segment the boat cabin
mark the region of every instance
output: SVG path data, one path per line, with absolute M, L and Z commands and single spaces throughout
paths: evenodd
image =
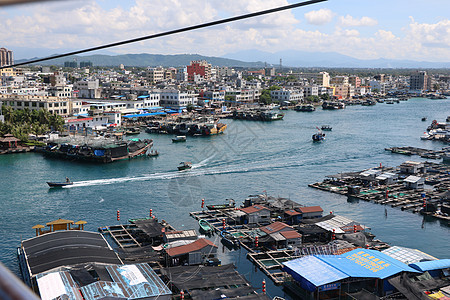
M 421 162 L 410 161 L 406 161 L 399 166 L 400 169 L 400 173 L 409 174 L 416 174 L 420 172 L 424 167 L 424 164 Z

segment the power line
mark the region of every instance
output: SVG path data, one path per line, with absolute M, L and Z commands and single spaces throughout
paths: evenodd
M 122 45 L 156 38 L 175 34 L 194 30 L 217 25 L 255 17 L 286 10 L 317 3 L 326 1 L 328 0 L 312 0 L 279 7 L 248 14 L 232 17 L 210 22 L 205 23 L 182 28 L 160 33 L 127 40 L 103 45 L 90 48 L 84 49 L 44 58 L 32 60 L 7 66 L 0 67 L 0 69 L 9 67 L 15 67 L 48 60 L 70 56 L 103 49 Z

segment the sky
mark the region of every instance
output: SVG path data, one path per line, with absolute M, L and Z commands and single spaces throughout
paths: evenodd
M 294 50 L 310 52 L 335 52 L 360 59 L 403 59 L 434 62 L 450 62 L 450 0 L 329 0 L 320 3 L 241 21 L 112 48 L 101 52 L 111 54 L 145 53 L 158 54 L 199 54 L 207 56 L 222 56 L 229 53 L 255 49 L 273 53 L 284 50 Z M 157 33 L 299 2 L 288 0 L 144 0 L 56 0 L 37 3 L 4 7 L 0 7 L 0 46 L 14 51 L 16 59 L 38 57 L 96 46 Z

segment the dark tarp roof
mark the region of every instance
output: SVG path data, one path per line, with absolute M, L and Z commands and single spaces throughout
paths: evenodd
M 194 290 L 189 292 L 190 296 L 195 300 L 203 300 L 218 299 L 223 298 L 222 295 L 225 295 L 227 299 L 231 298 L 240 297 L 248 295 L 252 293 L 254 294 L 254 290 L 252 287 L 248 286 L 243 286 L 241 287 L 229 289 L 215 289 L 206 291 L 202 290 Z
M 75 265 L 82 263 L 92 263 L 96 262 L 110 264 L 122 264 L 117 256 L 100 234 L 92 232 L 75 231 L 60 231 L 49 233 L 26 240 L 22 244 L 27 261 L 31 270 L 31 276 L 50 270 L 57 267 Z
M 157 237 L 161 235 L 162 235 L 162 231 L 163 227 L 160 223 L 158 223 L 157 219 L 145 219 L 143 220 L 138 220 L 131 222 L 133 223 L 146 234 L 147 234 L 149 238 Z
M 181 266 L 161 269 L 162 274 L 171 279 L 171 281 L 178 289 L 183 290 L 210 288 L 222 287 L 228 285 L 242 285 L 248 283 L 246 279 L 235 270 L 234 265 L 229 264 L 217 267 L 207 266 Z
M 361 300 L 376 300 L 380 299 L 379 297 L 372 293 L 364 289 L 361 289 L 363 290 L 353 293 L 347 293 L 352 299 Z
M 312 235 L 319 234 L 328 233 L 328 231 L 322 228 L 315 225 L 310 225 L 306 226 L 300 226 L 296 229 L 303 235 Z
M 304 224 L 313 224 L 324 221 L 329 220 L 335 217 L 335 215 L 333 214 L 329 214 L 325 216 L 320 218 L 306 219 L 301 219 L 300 222 Z

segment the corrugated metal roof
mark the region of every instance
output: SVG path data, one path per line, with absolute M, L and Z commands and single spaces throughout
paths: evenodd
M 415 183 L 421 180 L 423 178 L 416 176 L 411 175 L 409 176 L 403 180 L 405 181 L 403 182 Z
M 301 235 L 296 231 L 292 230 L 293 231 L 285 231 L 281 232 L 281 236 L 282 235 L 287 239 L 291 239 L 300 238 L 303 236 Z
M 408 265 L 414 263 L 419 262 L 423 260 L 436 260 L 438 259 L 434 257 L 419 250 L 403 247 L 398 246 L 394 246 L 387 249 L 380 251 L 383 253 Z
M 269 234 L 280 231 L 281 230 L 288 227 L 292 229 L 292 227 L 282 222 L 275 222 L 271 224 L 260 228 L 263 231 L 268 234 Z
M 450 259 L 440 259 L 442 260 L 438 260 L 419 262 L 408 265 L 411 267 L 422 272 L 428 271 L 435 270 L 450 268 Z
M 301 258 L 290 261 L 283 263 L 285 271 L 286 271 L 294 277 L 294 279 L 299 280 L 299 276 L 304 278 L 317 287 L 325 284 L 341 280 L 349 277 L 348 275 L 342 272 L 326 263 L 315 256 L 306 256 Z
M 303 213 L 321 212 L 323 212 L 323 209 L 319 206 L 311 206 L 307 207 L 300 207 L 299 210 Z
M 336 256 L 319 256 L 320 259 L 332 266 L 352 277 L 369 278 L 378 278 L 383 279 L 394 275 L 404 271 L 413 272 L 417 272 L 417 271 L 405 264 L 387 255 L 375 250 L 365 249 L 356 249 L 342 255 Z
M 261 205 L 252 205 L 254 206 L 250 206 L 245 208 L 241 208 L 240 210 L 248 214 L 249 214 L 260 211 L 264 209 L 269 210 L 269 209 Z
M 200 250 L 207 246 L 212 246 L 217 248 L 217 246 L 212 242 L 206 239 L 202 238 L 200 238 L 192 243 L 185 245 L 171 248 L 165 251 L 170 256 L 176 256 Z

